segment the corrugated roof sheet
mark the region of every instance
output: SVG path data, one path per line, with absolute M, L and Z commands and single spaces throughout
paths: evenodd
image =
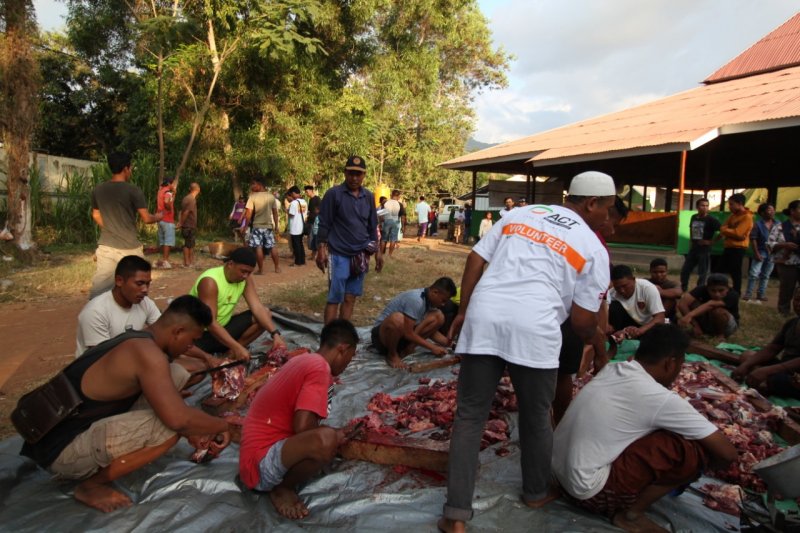
M 776 70 L 792 66 L 800 65 L 800 12 L 708 77 L 703 83 L 714 83 Z
M 800 66 L 778 71 L 702 86 L 653 102 L 558 128 L 498 145 L 453 159 L 442 164 L 445 168 L 465 169 L 494 162 L 528 160 L 538 167 L 584 159 L 599 159 L 653 153 L 692 150 L 721 135 L 743 131 L 800 125 Z

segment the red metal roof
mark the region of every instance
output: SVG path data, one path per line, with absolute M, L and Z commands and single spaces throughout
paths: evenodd
M 800 65 L 800 12 L 779 27 L 764 37 L 752 46 L 708 77 L 703 83 L 709 84 L 777 70 L 792 66 Z
M 702 86 L 649 103 L 565 126 L 491 147 L 444 162 L 441 166 L 452 169 L 470 169 L 476 166 L 514 161 L 527 161 L 537 167 L 581 161 L 688 150 L 693 150 L 722 135 L 800 125 L 800 66 Z

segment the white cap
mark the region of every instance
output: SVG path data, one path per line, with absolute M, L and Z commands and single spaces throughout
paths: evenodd
M 569 196 L 600 197 L 612 196 L 616 195 L 616 188 L 612 177 L 604 173 L 596 171 L 586 171 L 575 176 L 571 181 L 568 193 Z

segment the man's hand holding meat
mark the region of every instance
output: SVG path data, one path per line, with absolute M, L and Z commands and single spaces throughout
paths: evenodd
M 308 353 L 293 357 L 260 389 L 253 401 L 244 423 L 240 448 L 239 474 L 247 488 L 268 492 L 270 501 L 278 513 L 288 518 L 297 519 L 308 515 L 309 509 L 296 493 L 298 485 L 315 475 L 333 459 L 339 447 L 345 440 L 344 430 L 320 425 L 321 421 L 328 417 L 328 394 L 334 378 L 343 372 L 353 357 L 359 338 L 354 326 L 348 320 L 338 319 L 330 322 L 322 329 L 319 353 Z
M 238 248 L 232 252 L 223 266 L 210 269 L 201 274 L 189 293 L 199 298 L 211 309 L 213 320 L 202 337 L 195 344 L 197 349 L 210 353 L 222 353 L 229 352 L 237 360 L 250 360 L 250 354 L 246 348 L 266 330 L 273 339 L 273 347 L 286 346 L 282 336 L 273 322 L 271 312 L 260 301 L 252 274 L 257 264 L 256 254 L 250 248 Z M 233 310 L 243 296 L 248 306 L 248 310 L 234 315 Z
M 448 353 L 447 348 L 451 343 L 450 339 L 438 331 L 445 325 L 445 317 L 441 309 L 456 293 L 456 286 L 450 278 L 443 277 L 438 279 L 429 287 L 408 290 L 394 297 L 377 317 L 371 332 L 372 345 L 380 354 L 385 356 L 389 365 L 394 368 L 406 368 L 403 358 L 412 353 L 417 346 L 427 350 L 437 357 L 442 357 Z
M 224 434 L 223 442 L 214 447 L 218 453 L 229 441 L 227 421 L 186 405 L 179 392 L 189 380 L 189 372 L 183 367 L 169 360 L 187 351 L 211 320 L 210 309 L 195 297 L 183 296 L 173 301 L 157 321 L 142 331 L 130 331 L 90 348 L 77 360 L 62 371 L 83 401 L 73 415 L 62 421 L 35 443 L 25 443 L 21 452 L 62 478 L 83 480 L 75 489 L 74 497 L 85 504 L 105 512 L 132 505 L 129 497 L 112 488 L 111 482 L 140 468 L 163 455 L 183 436 L 190 437 Z

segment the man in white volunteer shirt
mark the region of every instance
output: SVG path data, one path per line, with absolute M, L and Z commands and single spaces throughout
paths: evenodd
M 647 280 L 635 278 L 631 269 L 625 265 L 615 265 L 611 271 L 611 280 L 613 287 L 608 293 L 609 305 L 609 318 L 608 333 L 613 334 L 619 341 L 625 337 L 635 339 L 642 335 L 657 324 L 664 323 L 665 319 L 665 311 L 661 297 L 656 286 Z
M 574 502 L 591 511 L 608 516 L 615 525 L 627 531 L 667 531 L 648 519 L 644 512 L 650 505 L 673 490 L 695 480 L 705 467 L 722 468 L 737 458 L 737 450 L 718 429 L 686 401 L 669 388 L 680 371 L 689 342 L 687 335 L 676 325 L 658 324 L 642 336 L 634 360 L 607 365 L 576 396 L 555 431 L 553 444 L 552 469 L 562 488 Z
M 447 500 L 438 527 L 445 531 L 463 531 L 472 514 L 472 502 L 481 437 L 499 379 L 508 370 L 518 398 L 523 500 L 529 507 L 539 508 L 558 496 L 550 484 L 550 461 L 552 446 L 550 406 L 554 396 L 561 343 L 560 326 L 570 315 L 574 331 L 587 342 L 596 333 L 598 309 L 609 282 L 608 254 L 594 233 L 606 220 L 616 193 L 613 179 L 606 174 L 590 171 L 574 176 L 565 205 L 533 205 L 509 211 L 473 249 L 468 258 L 462 278 L 460 308 L 451 328 L 451 336 L 461 331 L 456 351 L 462 358 L 458 387 L 457 407 L 449 455 Z

